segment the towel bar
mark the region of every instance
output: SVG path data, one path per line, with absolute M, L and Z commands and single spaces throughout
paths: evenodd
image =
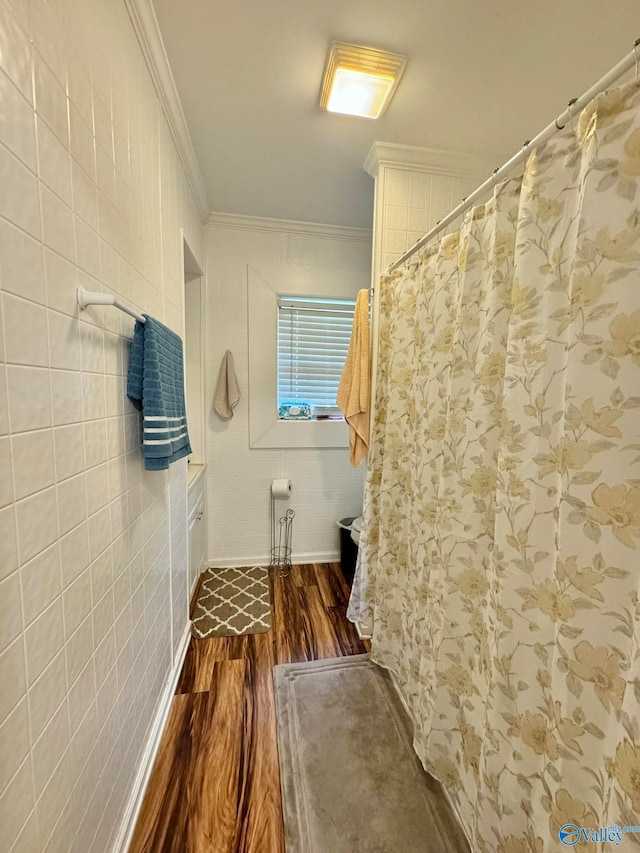
M 91 305 L 111 305 L 130 315 L 143 324 L 146 322 L 146 318 L 123 303 L 112 294 L 86 290 L 83 286 L 77 287 L 77 301 L 82 311 Z

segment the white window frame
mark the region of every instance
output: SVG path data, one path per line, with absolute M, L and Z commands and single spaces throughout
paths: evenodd
M 343 421 L 330 420 L 292 421 L 279 420 L 277 408 L 277 342 L 278 296 L 312 296 L 345 299 L 355 299 L 359 290 L 369 282 L 357 274 L 340 271 L 282 267 L 257 269 L 249 264 L 247 273 L 249 366 L 249 444 L 251 448 L 348 448 L 348 425 Z

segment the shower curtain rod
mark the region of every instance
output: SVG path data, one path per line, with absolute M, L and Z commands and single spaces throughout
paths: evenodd
M 634 41 L 633 49 L 615 66 L 580 97 L 570 100 L 565 111 L 540 132 L 534 139 L 525 142 L 520 150 L 505 163 L 494 171 L 492 175 L 431 229 L 397 260 L 389 266 L 388 271 L 392 272 L 403 264 L 411 257 L 504 178 L 513 168 L 524 160 L 534 148 L 539 146 L 560 130 L 595 97 L 635 65 L 637 81 L 640 85 L 640 53 L 638 49 L 640 45 L 640 37 Z

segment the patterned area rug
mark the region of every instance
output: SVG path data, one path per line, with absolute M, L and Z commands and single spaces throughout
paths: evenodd
M 271 611 L 268 568 L 257 567 L 237 568 L 208 569 L 203 579 L 192 619 L 192 634 L 197 638 L 207 638 L 261 633 L 271 629 Z

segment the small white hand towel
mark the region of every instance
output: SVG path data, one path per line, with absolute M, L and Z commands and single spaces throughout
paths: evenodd
M 235 372 L 233 356 L 231 351 L 227 350 L 224 355 L 221 363 L 214 395 L 214 409 L 220 418 L 227 420 L 232 418 L 234 414 L 234 409 L 240 399 L 240 391 Z

